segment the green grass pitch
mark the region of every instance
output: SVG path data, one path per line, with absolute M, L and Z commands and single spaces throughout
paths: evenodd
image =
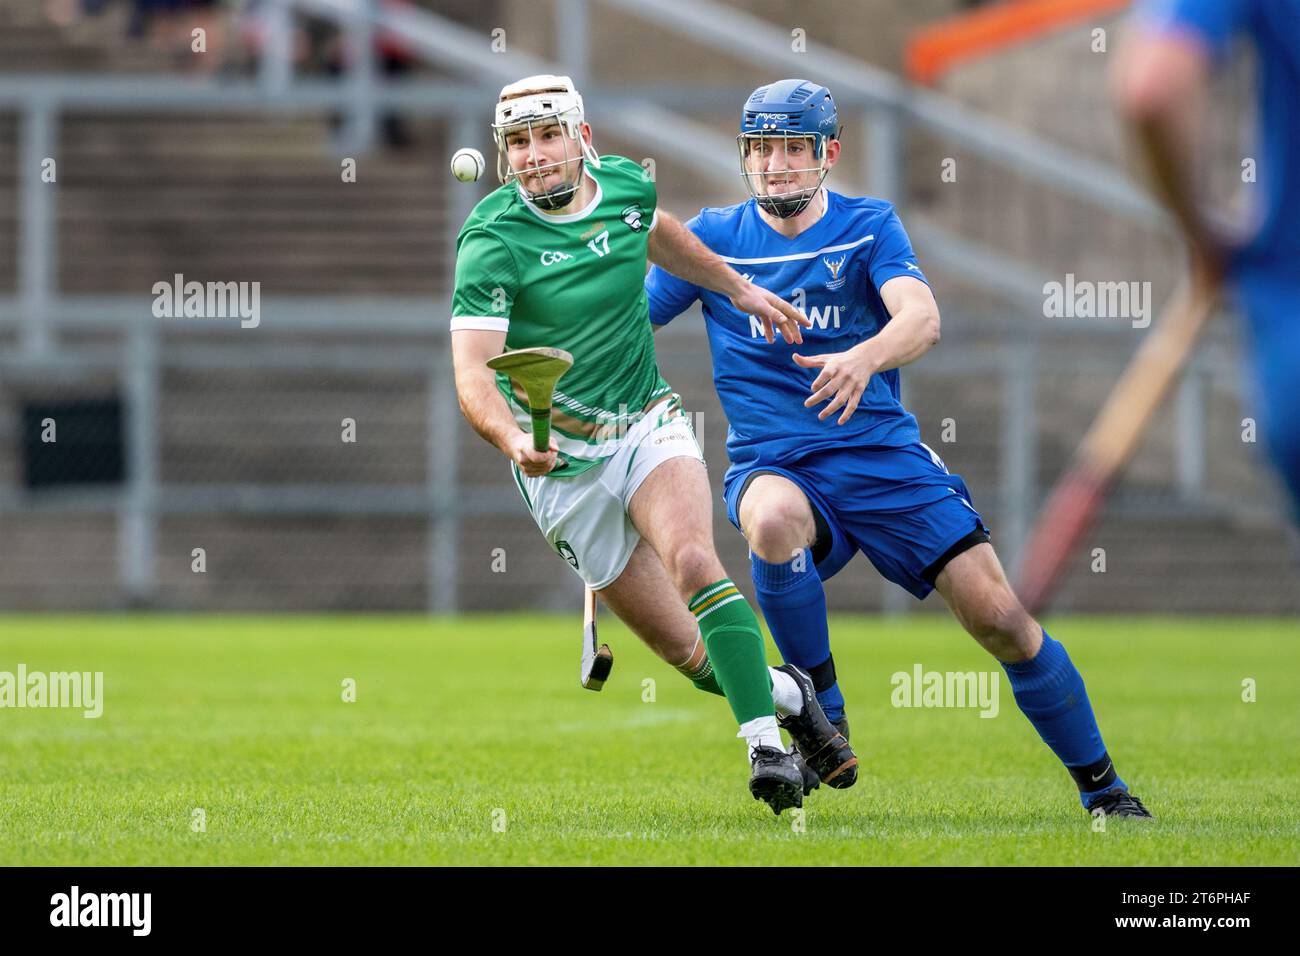
M 1155 824 L 1118 820 L 1095 833 L 1067 775 L 1018 711 L 1002 676 L 999 715 L 985 720 L 975 710 L 894 708 L 890 676 L 920 663 L 926 670 L 998 670 L 948 617 L 835 617 L 831 631 L 863 773 L 851 791 L 814 791 L 799 828 L 789 814 L 778 817 L 748 795 L 745 751 L 724 700 L 700 694 L 605 613 L 600 636 L 615 648 L 616 668 L 602 693 L 583 692 L 577 681 L 581 618 L 572 616 L 392 617 L 0 616 L 0 671 L 103 671 L 105 706 L 98 720 L 70 710 L 0 709 L 0 863 L 8 865 L 629 864 L 1277 865 L 1300 859 L 1300 662 L 1294 621 L 1071 618 L 1047 622 L 1082 670 L 1117 769 L 1159 818 Z M 1257 701 L 1241 700 L 1245 678 L 1257 681 Z M 356 702 L 342 700 L 347 678 L 356 680 Z

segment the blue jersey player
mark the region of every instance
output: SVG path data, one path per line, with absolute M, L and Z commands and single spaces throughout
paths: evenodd
M 1253 385 L 1252 404 L 1259 409 L 1261 431 L 1290 494 L 1294 520 L 1300 523 L 1300 322 L 1300 68 L 1300 0 L 1161 0 L 1140 5 L 1134 35 L 1123 51 L 1114 80 L 1118 104 L 1136 130 L 1158 186 L 1188 238 L 1195 266 L 1227 282 L 1247 317 Z M 1255 49 L 1259 131 L 1254 222 L 1245 229 L 1229 226 L 1203 208 L 1195 174 L 1194 131 L 1210 73 L 1224 63 L 1233 40 L 1246 39 Z
M 1086 809 L 1121 816 L 1150 817 L 1117 774 L 1100 734 L 1082 679 L 1067 653 L 1021 606 L 1006 579 L 966 484 L 922 441 L 916 420 L 899 403 L 899 367 L 917 359 L 939 340 L 939 311 L 893 205 L 877 198 L 844 196 L 824 188 L 824 178 L 840 156 L 837 113 L 829 91 L 806 80 L 788 79 L 758 88 L 744 106 L 738 142 L 741 168 L 752 199 L 733 207 L 705 209 L 687 225 L 712 250 L 764 287 L 804 309 L 812 322 L 801 345 L 770 341 L 762 324 L 721 297 L 655 267 L 646 279 L 651 321 L 660 327 L 700 299 L 706 321 L 717 391 L 730 424 L 724 494 L 729 518 L 748 539 L 757 598 L 783 658 L 810 673 L 826 714 L 848 731 L 829 641 L 823 584 L 861 550 L 882 575 L 921 599 L 937 588 L 960 623 L 1005 668 L 1018 705 L 1073 776 Z

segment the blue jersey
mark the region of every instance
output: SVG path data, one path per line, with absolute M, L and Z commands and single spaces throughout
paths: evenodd
M 900 447 L 920 441 L 917 422 L 901 405 L 899 370 L 873 374 L 850 421 L 837 426 L 838 410 L 823 421 L 816 417 L 825 405 L 803 406 L 819 370 L 796 366 L 792 354 L 814 355 L 844 351 L 877 333 L 890 318 L 878 292 L 883 283 L 900 275 L 925 280 L 893 205 L 880 199 L 846 197 L 827 190 L 828 208 L 818 222 L 793 239 L 783 237 L 762 220 L 754 200 L 726 208 L 707 208 L 686 224 L 703 243 L 754 282 L 804 310 L 814 325 L 803 330 L 803 345 L 766 342 L 760 321 L 735 309 L 727 298 L 654 267 L 646 281 L 651 322 L 662 326 L 700 299 L 712 354 L 716 390 L 729 422 L 727 449 L 734 470 L 755 465 L 782 465 L 819 450 L 851 445 Z
M 1258 183 L 1263 191 L 1260 230 L 1240 255 L 1237 268 L 1270 267 L 1294 272 L 1300 252 L 1300 146 L 1300 14 L 1300 0 L 1147 0 L 1140 11 L 1148 26 L 1163 32 L 1186 32 L 1201 42 L 1217 63 L 1222 61 L 1233 38 L 1248 36 L 1257 54 L 1257 85 L 1259 130 Z

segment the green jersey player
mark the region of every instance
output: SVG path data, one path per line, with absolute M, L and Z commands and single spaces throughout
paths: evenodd
M 682 224 L 658 208 L 654 183 L 636 163 L 618 156 L 597 156 L 580 96 L 567 76 L 531 76 L 502 89 L 493 125 L 501 186 L 478 204 L 459 233 L 451 326 L 456 384 L 462 411 L 476 431 L 506 456 L 525 504 L 549 544 L 656 654 L 683 672 L 698 688 L 725 696 L 750 748 L 750 791 L 777 812 L 802 802 L 802 774 L 782 747 L 778 725 L 818 755 L 825 781 L 847 787 L 856 777 L 856 757 L 824 716 L 807 675 L 792 666 L 769 670 L 755 613 L 726 574 L 713 549 L 710 491 L 703 459 L 678 397 L 657 370 L 643 282 L 648 260 L 697 284 L 726 295 L 737 308 L 761 318 L 767 340 L 801 341 L 807 318 L 776 296 L 754 285 L 705 248 Z M 547 453 L 533 450 L 526 398 L 484 363 L 507 348 L 561 347 L 575 359 L 553 395 L 552 438 Z

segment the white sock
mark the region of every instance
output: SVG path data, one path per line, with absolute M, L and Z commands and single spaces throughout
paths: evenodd
M 772 691 L 773 700 L 777 710 L 782 716 L 797 715 L 801 714 L 803 707 L 803 696 L 798 684 L 790 675 L 785 672 L 769 667 L 769 671 L 773 682 Z
M 774 716 L 763 716 L 751 720 L 740 726 L 737 736 L 747 739 L 750 751 L 757 747 L 765 746 L 784 751 L 785 748 Z

